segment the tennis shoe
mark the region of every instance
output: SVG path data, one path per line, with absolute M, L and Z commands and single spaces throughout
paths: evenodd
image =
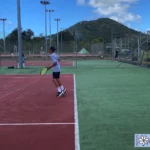
M 67 90 L 65 87 L 62 92 L 63 92 L 63 95 L 65 95 Z
M 57 97 L 58 97 L 62 96 L 63 92 L 58 92 L 56 96 Z

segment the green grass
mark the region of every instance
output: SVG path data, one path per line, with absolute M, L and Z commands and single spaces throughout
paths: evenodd
M 118 63 L 110 61 L 78 61 L 77 64 L 78 64 L 77 69 L 70 67 L 62 67 L 62 73 L 76 73 L 77 91 L 78 108 L 79 118 L 80 142 L 81 146 L 81 150 L 135 150 L 134 145 L 134 134 L 139 133 L 145 133 L 150 134 L 150 100 L 150 71 L 149 69 L 126 64 L 122 64 L 119 69 L 115 69 L 115 67 Z M 10 69 L 2 68 L 0 74 L 39 74 L 41 67 L 35 67 L 31 69 Z M 138 148 L 139 150 L 142 148 Z

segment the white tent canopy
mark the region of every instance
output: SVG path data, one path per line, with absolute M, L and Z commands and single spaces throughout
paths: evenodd
M 84 48 L 82 48 L 79 53 L 80 54 L 89 54 L 89 52 Z

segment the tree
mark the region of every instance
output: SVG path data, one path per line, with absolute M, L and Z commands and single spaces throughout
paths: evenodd
M 27 30 L 22 32 L 22 39 L 29 41 L 31 40 L 34 35 L 34 33 L 31 29 L 27 29 Z
M 44 33 L 40 33 L 39 37 L 43 38 L 44 37 Z
M 68 31 L 63 31 L 62 33 L 62 37 L 64 41 L 73 41 L 74 40 L 74 36 Z M 61 32 L 59 32 L 59 40 L 61 40 Z
M 42 38 L 40 37 L 34 37 L 32 40 L 36 42 L 40 42 Z
M 3 39 L 0 39 L 0 46 L 2 46 L 4 41 Z
M 103 38 L 101 37 L 97 38 L 96 38 L 91 41 L 94 43 L 99 43 L 103 42 Z
M 6 40 L 9 40 L 13 42 L 17 42 L 18 38 L 18 32 L 17 28 L 13 30 L 6 38 Z
M 0 52 L 4 50 L 3 47 L 3 43 L 4 43 L 3 39 L 0 39 Z

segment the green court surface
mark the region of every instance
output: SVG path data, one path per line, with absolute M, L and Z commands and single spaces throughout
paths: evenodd
M 81 150 L 134 150 L 134 134 L 150 134 L 150 69 L 140 67 L 132 65 L 126 64 L 121 64 L 118 69 L 116 67 L 119 63 L 111 61 L 102 60 L 92 61 L 88 60 L 77 61 L 77 66 L 71 67 L 62 67 L 62 73 L 69 74 L 67 73 L 76 74 L 77 96 L 78 107 L 79 121 L 79 129 Z M 0 68 L 0 74 L 39 74 L 41 67 L 31 67 L 33 68 L 21 69 L 14 69 Z M 141 150 L 144 148 L 139 148 L 137 149 Z M 51 71 L 48 73 L 51 74 Z

